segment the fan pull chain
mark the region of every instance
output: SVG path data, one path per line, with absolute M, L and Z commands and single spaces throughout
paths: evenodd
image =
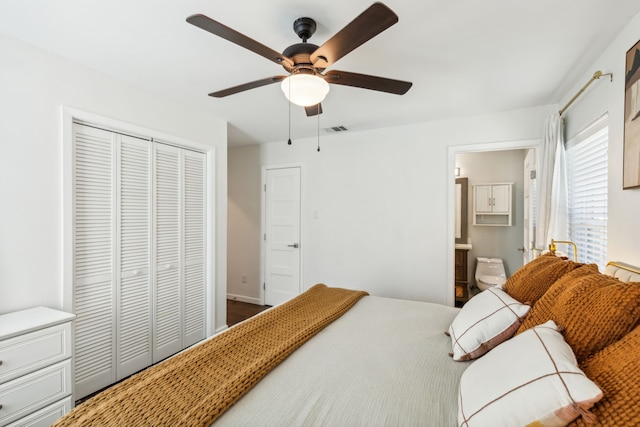
M 317 106 L 317 151 L 320 152 L 320 139 L 319 135 L 320 131 L 320 103 L 318 103 Z
M 288 131 L 289 135 L 288 140 L 288 145 L 292 145 L 291 136 L 291 100 L 290 102 L 291 94 L 291 81 L 289 78 L 288 85 L 289 96 L 288 99 L 288 110 L 289 108 L 288 115 Z

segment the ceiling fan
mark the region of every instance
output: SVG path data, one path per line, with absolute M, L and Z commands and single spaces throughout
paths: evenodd
M 187 22 L 256 53 L 281 66 L 288 72 L 290 76 L 278 75 L 258 80 L 210 93 L 209 96 L 220 98 L 248 90 L 279 82 L 285 95 L 291 102 L 305 107 L 307 117 L 323 113 L 320 103 L 329 90 L 329 84 L 337 84 L 402 95 L 410 89 L 413 83 L 399 80 L 336 70 L 324 71 L 341 58 L 391 26 L 398 22 L 398 16 L 384 4 L 377 2 L 367 9 L 320 47 L 306 42 L 316 31 L 316 23 L 313 19 L 305 17 L 297 19 L 293 25 L 294 32 L 302 39 L 302 43 L 293 44 L 280 53 L 202 14 L 195 14 L 187 18 Z

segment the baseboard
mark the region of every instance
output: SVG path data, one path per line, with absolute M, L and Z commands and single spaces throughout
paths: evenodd
M 231 294 L 227 294 L 227 299 L 232 300 L 243 302 L 250 303 L 258 305 L 262 305 L 262 304 L 259 298 L 250 297 L 239 295 Z
M 228 325 L 226 324 L 216 329 L 214 335 L 226 330 L 227 329 L 229 329 Z

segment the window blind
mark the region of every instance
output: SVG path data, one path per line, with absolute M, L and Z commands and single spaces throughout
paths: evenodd
M 596 263 L 602 272 L 607 262 L 607 202 L 608 180 L 608 116 L 605 115 L 588 126 L 574 137 L 567 141 L 566 146 L 569 222 L 569 232 L 570 240 L 574 242 L 578 248 L 579 261 L 586 263 Z

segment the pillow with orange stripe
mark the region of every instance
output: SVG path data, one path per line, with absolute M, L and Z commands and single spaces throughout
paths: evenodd
M 580 370 L 570 346 L 564 340 L 555 322 L 549 321 L 512 338 L 498 346 L 468 367 L 461 377 L 458 400 L 458 425 L 462 427 L 539 426 L 565 426 L 580 416 L 593 422 L 595 417 L 589 410 L 603 395 L 599 387 Z
M 453 357 L 454 361 L 464 361 L 478 358 L 502 342 L 512 337 L 518 329 L 522 322 L 522 318 L 529 312 L 530 306 L 521 303 L 511 297 L 500 289 L 491 288 L 482 292 L 471 299 L 464 305 L 449 327 L 448 334 L 452 339 Z

